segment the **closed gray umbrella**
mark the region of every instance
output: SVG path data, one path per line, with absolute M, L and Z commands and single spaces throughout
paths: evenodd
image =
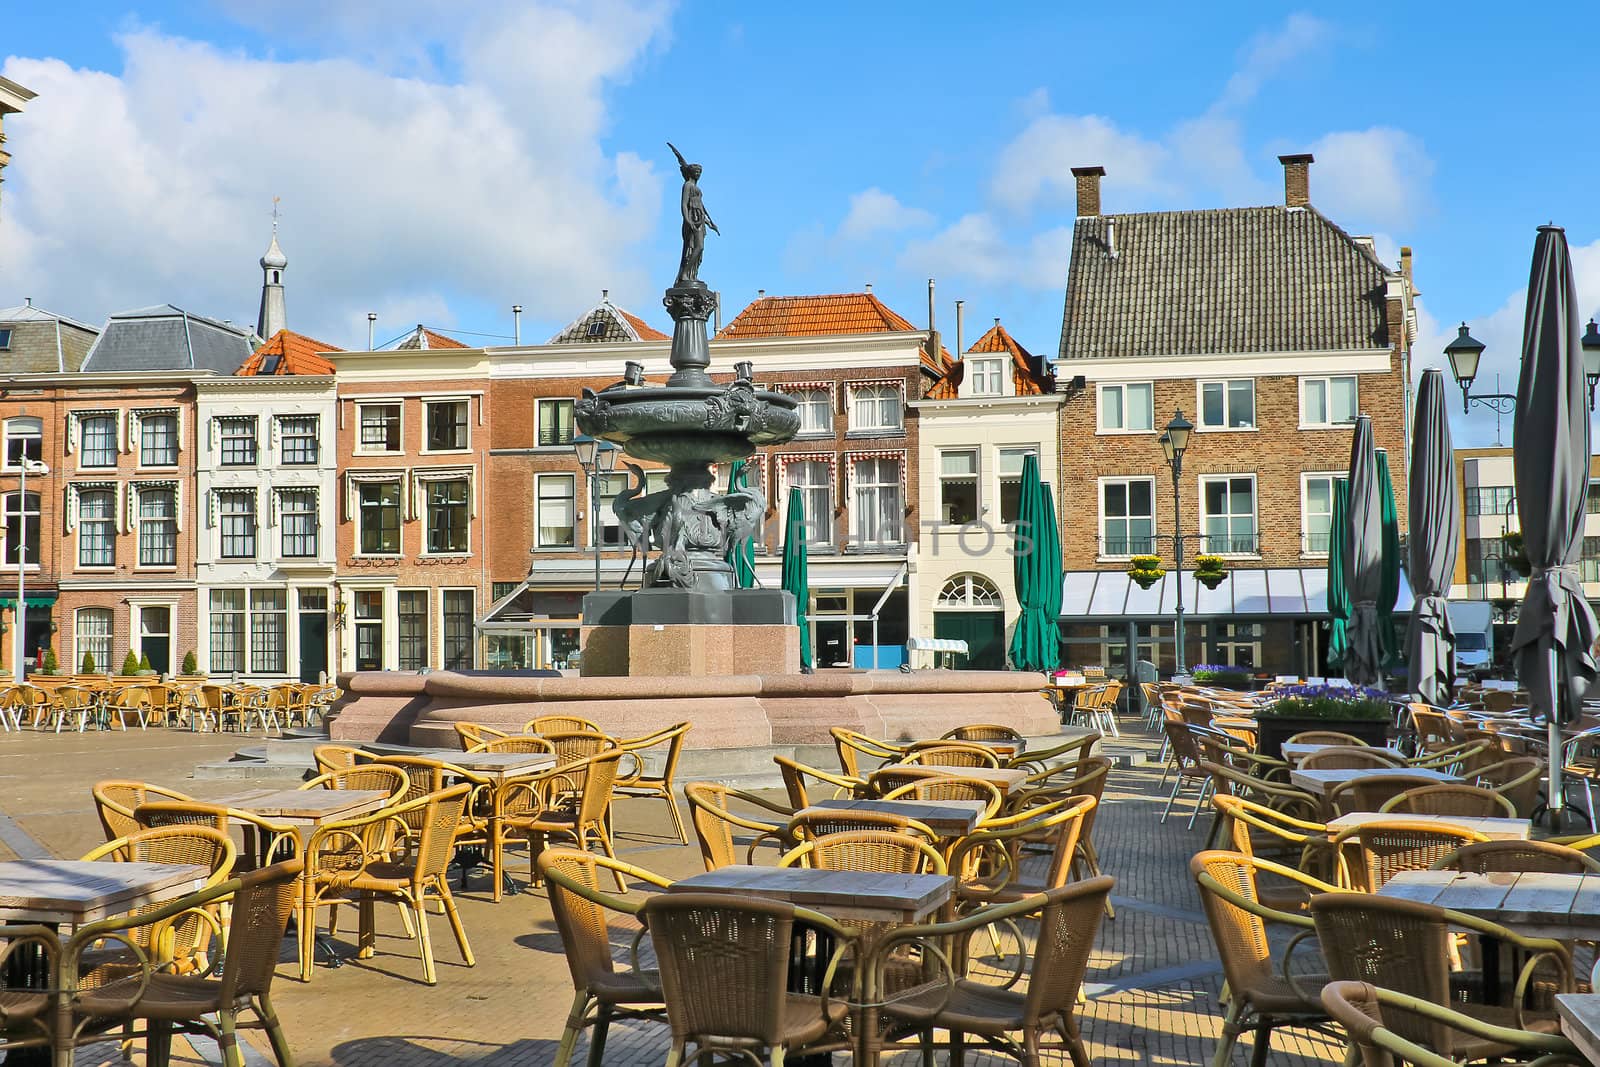
M 1580 354 L 1576 293 L 1564 230 L 1547 225 L 1538 230 L 1528 290 L 1522 360 L 1514 422 L 1514 462 L 1517 503 L 1526 552 L 1532 569 L 1510 648 L 1520 682 L 1529 691 L 1535 716 L 1548 717 L 1550 749 L 1549 804 L 1553 824 L 1559 826 L 1562 806 L 1560 724 L 1575 718 L 1597 673 L 1593 650 L 1597 621 L 1585 598 L 1578 570 L 1589 480 L 1590 433 L 1585 378 Z
M 1348 479 L 1349 497 L 1344 531 L 1346 578 L 1352 609 L 1347 631 L 1347 646 L 1344 662 L 1345 675 L 1353 684 L 1367 686 L 1381 685 L 1381 665 L 1383 660 L 1378 603 L 1382 588 L 1383 541 L 1379 484 L 1370 417 L 1363 414 L 1357 418 L 1353 435 Z
M 1450 702 L 1454 637 L 1447 611 L 1446 595 L 1453 580 L 1461 521 L 1442 371 L 1429 368 L 1421 379 L 1414 417 L 1408 511 L 1409 531 L 1408 562 L 1414 605 L 1405 649 L 1412 689 L 1419 699 L 1440 707 Z

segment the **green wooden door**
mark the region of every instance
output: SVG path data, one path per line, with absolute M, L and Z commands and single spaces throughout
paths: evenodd
M 966 669 L 1003 670 L 1005 665 L 1004 612 L 997 611 L 934 612 L 934 637 L 941 639 L 965 640 L 970 652 L 964 661 L 956 657 L 959 666 Z

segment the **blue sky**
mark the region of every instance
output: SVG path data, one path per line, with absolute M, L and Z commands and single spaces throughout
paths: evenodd
M 953 300 L 966 300 L 969 342 L 997 315 L 1032 349 L 1052 354 L 1058 344 L 1074 164 L 1103 163 L 1107 211 L 1277 203 L 1280 152 L 1313 150 L 1312 201 L 1351 232 L 1374 235 L 1383 254 L 1411 244 L 1425 312 L 1418 356 L 1432 364 L 1453 322 L 1466 317 L 1490 348 L 1485 376 L 1514 367 L 1534 227 L 1551 219 L 1569 229 L 1585 313 L 1600 310 L 1600 215 L 1594 204 L 1593 88 L 1580 5 L 1411 4 L 1352 11 L 1345 5 L 990 5 L 660 5 L 643 0 L 342 3 L 328 0 L 36 4 L 7 14 L 0 71 L 42 94 L 6 127 L 12 152 L 0 229 L 0 303 L 35 301 L 96 322 L 114 309 L 170 300 L 204 313 L 253 321 L 272 197 L 281 195 L 291 326 L 340 346 L 363 343 L 366 311 L 378 311 L 380 341 L 417 322 L 489 335 L 510 333 L 510 304 L 527 306 L 523 337 L 541 340 L 598 298 L 599 289 L 663 326 L 658 294 L 676 266 L 676 173 L 665 139 L 705 165 L 705 201 L 725 234 L 711 237 L 703 273 L 734 311 L 761 289 L 774 293 L 874 290 L 914 321 L 924 321 L 926 278 L 938 278 L 941 326 L 951 328 Z M 1493 437 L 1493 420 L 1479 414 L 1457 428 L 1463 444 Z

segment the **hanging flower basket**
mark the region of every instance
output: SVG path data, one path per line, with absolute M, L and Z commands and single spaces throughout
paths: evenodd
M 1195 561 L 1194 578 L 1209 589 L 1216 589 L 1229 575 L 1223 560 L 1220 556 L 1212 555 L 1201 555 L 1196 557 Z
M 1527 578 L 1531 573 L 1531 562 L 1527 556 L 1523 534 L 1519 531 L 1507 531 L 1502 536 L 1504 564 L 1519 575 Z
M 1131 557 L 1128 573 L 1131 579 L 1143 589 L 1148 589 L 1163 579 L 1167 572 L 1161 567 L 1159 557 L 1151 555 L 1143 555 Z

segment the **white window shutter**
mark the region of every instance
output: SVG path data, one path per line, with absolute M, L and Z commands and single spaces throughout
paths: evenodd
M 173 489 L 175 530 L 179 532 L 183 531 L 183 486 L 181 482 L 173 482 Z
M 66 439 L 64 443 L 65 454 L 72 454 L 75 448 L 76 439 L 78 435 L 79 420 L 76 412 L 69 412 L 66 421 Z
M 77 486 L 69 482 L 66 488 L 66 532 L 70 534 L 75 532 L 77 528 L 79 498 Z

